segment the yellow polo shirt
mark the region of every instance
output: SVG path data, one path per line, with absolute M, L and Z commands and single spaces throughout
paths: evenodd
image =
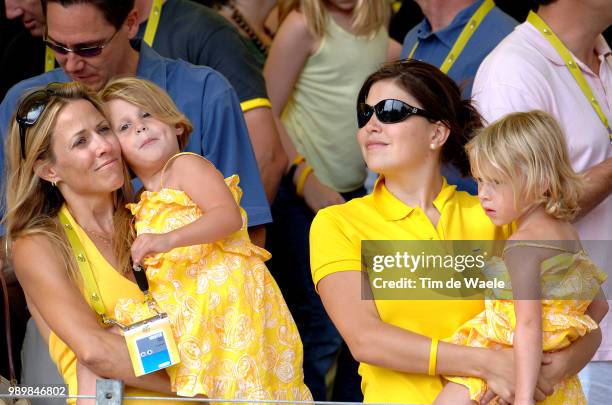
M 456 191 L 455 186 L 448 185 L 445 180 L 439 194 L 433 203 L 442 215 L 435 228 L 421 208 L 407 206 L 390 193 L 382 178 L 375 186 L 373 193 L 362 198 L 352 200 L 344 204 L 329 207 L 319 211 L 312 224 L 310 235 L 311 269 L 315 285 L 329 274 L 344 271 L 359 271 L 361 267 L 361 240 L 481 240 L 506 239 L 509 235 L 508 229 L 494 226 L 481 208 L 478 198 L 467 193 Z M 483 310 L 483 302 L 478 300 L 377 300 L 375 302 L 379 315 L 384 322 L 430 337 L 443 338 L 450 336 L 460 326 Z M 364 402 L 396 402 L 422 404 L 432 403 L 442 388 L 440 377 L 399 372 L 362 363 L 358 371 L 362 377 L 362 390 L 364 394 Z

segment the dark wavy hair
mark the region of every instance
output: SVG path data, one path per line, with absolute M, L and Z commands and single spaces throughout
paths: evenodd
M 385 80 L 393 80 L 397 85 L 416 99 L 422 107 L 436 119 L 429 119 L 433 122 L 440 121 L 450 130 L 449 136 L 441 151 L 441 162 L 455 165 L 463 175 L 468 175 L 470 171 L 468 158 L 464 148 L 465 144 L 470 140 L 476 130 L 482 128 L 482 119 L 470 100 L 462 100 L 461 91 L 455 82 L 436 67 L 427 63 L 412 59 L 385 64 L 366 79 L 358 95 L 357 103 L 365 102 L 369 92 L 374 83 Z
M 134 7 L 134 0 L 41 0 L 43 11 L 46 19 L 47 7 L 47 3 L 58 3 L 64 7 L 81 4 L 90 4 L 92 5 L 102 12 L 107 22 L 114 26 L 115 29 L 119 30 L 124 23 L 129 13 Z

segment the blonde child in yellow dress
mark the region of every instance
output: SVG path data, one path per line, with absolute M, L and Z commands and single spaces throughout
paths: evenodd
M 182 396 L 204 395 L 210 398 L 308 400 L 312 397 L 303 382 L 302 346 L 298 331 L 279 289 L 264 264 L 270 256 L 268 252 L 252 244 L 248 238 L 246 213 L 239 207 L 241 192 L 236 174 L 225 180 L 210 162 L 198 155 L 178 152 L 186 143 L 191 126 L 166 93 L 152 83 L 137 78 L 125 78 L 111 81 L 101 93 L 106 104 L 111 125 L 119 139 L 125 161 L 145 186 L 139 202 L 128 206 L 135 217 L 137 237 L 132 247 L 132 262 L 145 265 L 151 293 L 159 307 L 169 315 L 182 362 L 167 369 L 173 391 Z M 150 317 L 151 313 L 145 304 L 126 299 L 115 306 L 115 318 L 122 323 L 128 324 Z
M 609 309 L 599 286 L 607 277 L 582 249 L 577 232 L 569 222 L 578 212 L 577 202 L 583 181 L 571 168 L 562 131 L 553 118 L 540 111 L 508 115 L 480 132 L 466 147 L 474 176 L 478 182 L 480 203 L 493 223 L 499 226 L 516 222 L 517 229 L 507 242 L 501 259 L 494 257 L 486 271 L 487 276 L 503 280 L 512 285 L 510 295 L 486 300 L 484 311 L 461 327 L 447 342 L 478 347 L 514 349 L 516 385 L 514 405 L 534 404 L 534 398 L 543 352 L 560 350 L 595 328 Z M 487 389 L 486 383 L 478 378 L 445 376 L 448 382 L 434 404 L 473 404 L 480 401 Z M 573 375 L 555 385 L 553 394 L 540 403 L 550 405 L 587 405 L 577 376 Z

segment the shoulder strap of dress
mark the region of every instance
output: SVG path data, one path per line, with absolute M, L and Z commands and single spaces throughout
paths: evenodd
M 209 162 L 209 160 L 202 156 L 198 154 L 191 152 L 181 152 L 172 156 L 164 165 L 161 172 L 160 182 L 160 186 L 162 189 L 164 188 L 163 183 L 164 174 L 169 164 L 178 157 L 180 156 L 187 155 L 192 155 L 200 158 L 205 160 L 205 161 Z
M 509 250 L 515 247 L 531 247 L 551 249 L 568 253 L 575 253 L 575 252 L 556 246 L 543 243 L 533 242 L 526 242 L 525 241 L 521 242 L 513 243 L 509 245 L 507 243 L 502 252 L 506 253 Z

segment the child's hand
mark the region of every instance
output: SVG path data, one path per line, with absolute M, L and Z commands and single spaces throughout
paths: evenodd
M 146 233 L 138 236 L 132 244 L 131 251 L 132 260 L 134 265 L 141 265 L 145 257 L 154 255 L 154 254 L 167 252 L 172 249 L 171 240 L 168 234 L 154 234 Z

